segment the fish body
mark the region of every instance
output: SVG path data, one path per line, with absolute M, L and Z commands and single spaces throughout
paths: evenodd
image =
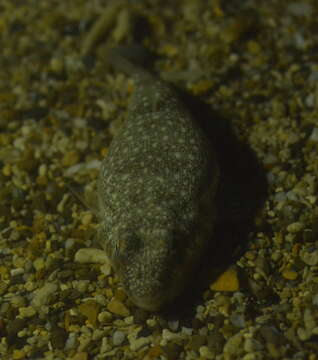
M 100 223 L 99 240 L 108 255 L 115 270 L 127 294 L 136 305 L 150 311 L 158 310 L 174 300 L 184 289 L 190 274 L 194 271 L 205 248 L 212 235 L 215 218 L 215 196 L 218 179 L 218 167 L 211 143 L 172 87 L 147 71 L 136 66 L 127 59 L 118 58 L 119 67 L 130 74 L 134 80 L 135 88 L 128 107 L 128 117 L 111 144 L 107 155 L 102 164 L 98 184 L 99 211 Z

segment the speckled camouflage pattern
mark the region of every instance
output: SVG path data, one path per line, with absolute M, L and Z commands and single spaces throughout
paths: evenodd
M 128 110 L 128 118 L 110 145 L 109 152 L 103 162 L 100 173 L 98 190 L 100 219 L 101 223 L 99 241 L 109 256 L 113 266 L 131 300 L 137 305 L 148 310 L 157 310 L 173 300 L 184 289 L 188 275 L 196 266 L 206 244 L 211 238 L 215 216 L 214 199 L 218 177 L 218 167 L 209 141 L 171 87 L 151 74 L 129 64 L 129 69 L 134 80 L 135 88 Z

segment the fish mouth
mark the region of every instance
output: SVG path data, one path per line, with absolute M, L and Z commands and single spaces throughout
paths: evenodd
M 139 307 L 145 310 L 150 311 L 159 311 L 166 303 L 167 302 L 157 296 L 139 296 L 141 297 L 135 296 L 130 296 L 131 299 L 134 304 Z

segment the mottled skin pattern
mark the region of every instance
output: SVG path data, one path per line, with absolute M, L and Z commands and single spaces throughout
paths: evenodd
M 98 191 L 101 227 L 98 239 L 109 256 L 113 266 L 131 300 L 140 307 L 150 311 L 157 310 L 173 300 L 184 289 L 187 279 L 197 264 L 204 248 L 211 237 L 215 217 L 214 210 L 214 198 L 218 177 L 218 170 L 213 152 L 209 143 L 201 129 L 175 94 L 174 90 L 162 81 L 129 63 L 127 70 L 134 77 L 135 89 L 128 110 L 128 117 L 119 133 L 112 142 L 107 156 L 103 162 L 100 174 Z

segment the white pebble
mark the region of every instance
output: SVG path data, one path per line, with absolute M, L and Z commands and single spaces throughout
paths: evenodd
M 20 275 L 24 273 L 24 269 L 22 268 L 15 268 L 17 269 L 13 269 L 10 271 L 10 275 L 12 276 L 16 276 Z

